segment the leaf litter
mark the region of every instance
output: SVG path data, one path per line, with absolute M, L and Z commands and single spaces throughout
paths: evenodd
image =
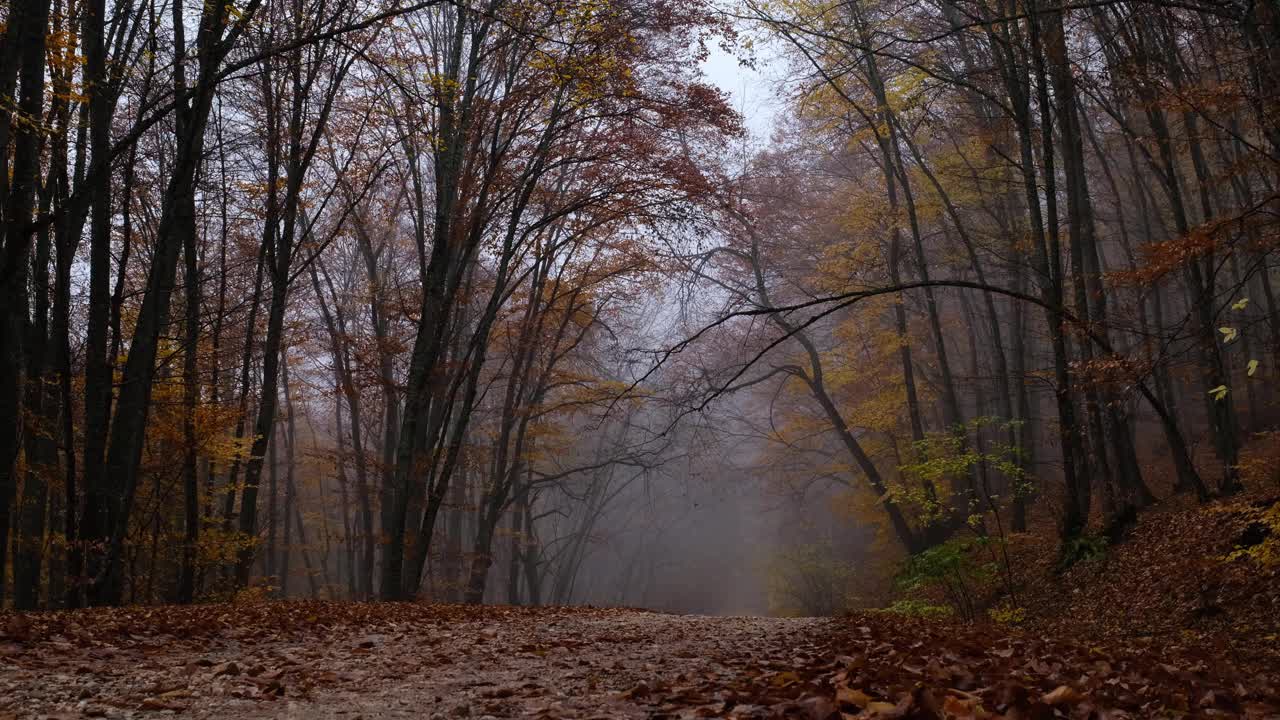
M 1276 672 L 1237 669 L 1224 660 L 1149 638 L 1102 644 L 1072 637 L 1046 638 L 989 625 L 961 625 L 876 612 L 840 619 L 687 616 L 626 609 L 474 607 L 396 603 L 279 602 L 274 603 L 109 609 L 31 614 L 0 613 L 0 718 L 287 718 L 367 720 L 378 718 L 734 718 L 1003 720 L 1185 718 L 1280 718 Z

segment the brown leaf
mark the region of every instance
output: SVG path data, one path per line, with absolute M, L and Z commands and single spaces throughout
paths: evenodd
M 898 704 L 881 701 L 871 701 L 864 709 L 863 716 L 871 718 L 883 719 L 900 718 L 905 715 L 905 709 L 900 709 Z
M 20 615 L 16 615 L 8 619 L 3 629 L 3 636 L 20 641 L 31 640 L 32 623 L 26 618 Z
M 804 700 L 801 704 L 807 715 L 810 720 L 828 720 L 837 714 L 836 706 L 830 699 L 824 696 L 816 696 Z
M 649 696 L 651 692 L 650 687 L 645 682 L 641 682 L 622 693 L 622 697 L 628 699 L 643 699 Z
M 1046 694 L 1041 698 L 1041 702 L 1053 706 L 1064 704 L 1079 702 L 1083 697 L 1079 692 L 1067 685 L 1061 685 L 1054 690 Z

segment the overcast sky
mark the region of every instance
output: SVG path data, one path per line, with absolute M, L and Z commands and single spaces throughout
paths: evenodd
M 777 72 L 770 53 L 763 43 L 757 46 L 756 68 L 742 67 L 737 58 L 721 49 L 717 44 L 711 43 L 711 55 L 702 67 L 709 80 L 727 92 L 732 98 L 734 107 L 744 115 L 747 127 L 757 142 L 767 140 L 771 132 L 774 118 L 780 106 L 776 98 Z

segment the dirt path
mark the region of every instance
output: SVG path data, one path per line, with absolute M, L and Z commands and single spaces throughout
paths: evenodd
M 307 601 L 299 602 L 150 607 L 27 614 L 0 613 L 0 720 L 19 718 L 295 718 L 313 720 L 560 718 L 765 718 L 797 720 L 1050 720 L 1143 720 L 1155 718 L 1280 720 L 1280 668 L 1254 665 L 1189 634 L 1128 639 L 1115 644 L 1077 636 L 1050 637 L 993 624 L 961 624 L 873 612 L 837 620 L 679 616 L 620 609 L 544 609 Z
M 201 718 L 304 718 L 308 720 L 398 718 L 632 718 L 766 715 L 767 706 L 737 701 L 733 689 L 747 677 L 817 661 L 811 639 L 822 637 L 829 620 L 682 616 L 627 610 L 492 610 L 472 619 L 451 613 L 378 623 L 292 631 L 252 626 L 212 633 L 206 638 L 184 637 L 181 631 L 138 637 L 137 630 L 99 638 L 79 624 L 33 641 L 0 645 L 0 717 L 155 717 L 172 714 Z

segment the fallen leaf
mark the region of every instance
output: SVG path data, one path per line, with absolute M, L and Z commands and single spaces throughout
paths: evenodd
M 1070 686 L 1065 685 L 1061 685 L 1054 690 L 1046 694 L 1041 698 L 1041 702 L 1051 706 L 1069 703 L 1074 703 L 1079 701 L 1084 698 L 1080 693 Z
M 837 690 L 836 697 L 837 702 L 843 705 L 852 705 L 861 708 L 865 708 L 872 702 L 872 698 L 864 692 L 860 690 L 846 687 L 842 687 Z

